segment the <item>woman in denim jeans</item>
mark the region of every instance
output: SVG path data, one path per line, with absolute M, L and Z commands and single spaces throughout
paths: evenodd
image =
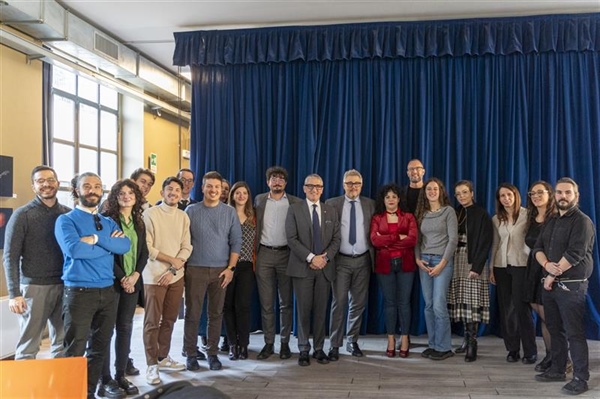
M 383 294 L 385 324 L 388 341 L 386 353 L 387 357 L 395 357 L 397 322 L 400 321 L 401 341 L 399 356 L 405 358 L 409 356 L 409 334 L 411 318 L 410 300 L 416 267 L 414 259 L 414 250 L 417 240 L 417 226 L 413 215 L 407 211 L 399 208 L 399 204 L 406 202 L 401 200 L 401 190 L 397 185 L 389 184 L 381 188 L 376 201 L 376 210 L 371 222 L 371 240 L 376 251 L 375 271 Z
M 416 261 L 419 270 L 420 278 L 425 305 L 425 318 L 429 338 L 428 347 L 421 355 L 434 360 L 443 360 L 454 355 L 452 350 L 450 322 L 447 304 L 447 295 L 451 279 L 453 275 L 453 259 L 458 240 L 458 229 L 456 213 L 450 205 L 449 198 L 443 183 L 438 178 L 432 178 L 425 182 L 417 204 L 416 217 L 419 227 L 419 244 L 415 247 Z

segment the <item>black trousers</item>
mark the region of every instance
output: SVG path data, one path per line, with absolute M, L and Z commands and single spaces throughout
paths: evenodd
M 526 267 L 515 267 L 510 265 L 506 268 L 502 268 L 494 267 L 494 275 L 496 279 L 498 298 L 498 302 L 500 313 L 501 332 L 507 352 L 520 352 L 521 343 L 522 344 L 524 356 L 530 356 L 537 355 L 537 348 L 535 338 L 535 332 L 531 310 L 529 303 L 525 301 L 524 294 L 526 279 Z
M 585 337 L 584 319 L 586 306 L 586 295 L 588 284 L 587 282 L 563 283 L 568 291 L 553 283 L 551 292 L 544 290 L 542 295 L 547 326 L 551 336 L 552 347 L 551 351 L 552 361 L 551 372 L 565 373 L 569 350 L 573 364 L 574 376 L 586 381 L 589 379 L 589 355 L 587 341 Z
M 83 356 L 86 352 L 86 347 L 89 339 L 89 345 L 87 349 L 88 387 L 88 393 L 93 393 L 103 368 L 104 356 L 107 348 L 110 343 L 115 322 L 116 309 L 115 305 L 116 295 L 113 285 L 103 288 L 87 288 L 65 287 L 63 299 L 63 314 L 65 330 L 65 357 Z
M 234 272 L 234 277 L 227 287 L 223 311 L 228 341 L 230 345 L 248 346 L 249 342 L 250 326 L 250 312 L 252 297 L 255 285 L 255 276 L 252 262 L 244 261 L 239 261 Z

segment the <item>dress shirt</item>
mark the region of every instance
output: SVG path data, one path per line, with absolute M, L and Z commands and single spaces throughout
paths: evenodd
M 320 201 L 314 203 L 307 199 L 306 200 L 308 206 L 309 212 L 309 213 L 311 221 L 312 221 L 313 209 L 313 205 L 316 205 L 317 207 L 316 209 L 319 220 L 319 225 L 321 225 L 322 216 L 321 215 L 321 208 Z M 313 258 L 318 254 L 311 253 L 307 256 L 306 261 L 311 264 Z
M 271 198 L 271 194 L 269 193 L 266 200 L 263 221 L 263 226 L 260 240 L 260 244 L 273 247 L 285 246 L 287 245 L 287 241 L 285 229 L 285 222 L 289 206 L 289 202 L 285 193 L 282 198 L 278 200 Z
M 353 200 L 345 196 L 345 198 L 342 210 L 341 227 L 341 244 L 339 253 L 346 255 L 359 255 L 363 254 L 368 250 L 367 239 L 365 233 L 364 216 L 359 196 Z M 349 242 L 350 216 L 351 206 L 352 207 L 351 201 L 355 201 L 356 223 L 356 242 L 353 246 Z

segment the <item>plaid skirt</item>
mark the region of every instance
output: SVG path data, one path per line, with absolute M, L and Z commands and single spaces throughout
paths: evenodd
M 447 297 L 447 301 L 450 318 L 453 322 L 474 323 L 489 323 L 490 319 L 489 273 L 489 269 L 486 264 L 479 278 L 469 280 L 468 276 L 472 266 L 468 264 L 467 246 L 457 248 L 454 259 L 454 270 Z M 466 242 L 466 235 L 460 235 L 459 242 Z

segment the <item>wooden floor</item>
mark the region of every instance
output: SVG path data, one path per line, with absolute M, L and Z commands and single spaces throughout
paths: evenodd
M 300 367 L 297 363 L 298 358 L 295 337 L 292 341 L 293 357 L 288 360 L 280 360 L 277 354 L 267 360 L 257 361 L 256 356 L 263 345 L 263 336 L 259 333 L 251 336 L 250 359 L 241 361 L 230 361 L 223 351 L 219 357 L 223 364 L 223 371 L 209 371 L 206 362 L 201 362 L 201 371 L 193 372 L 186 371 L 173 373 L 160 372 L 163 383 L 185 379 L 195 384 L 213 386 L 236 399 L 315 398 L 358 398 L 362 399 L 379 398 L 466 398 L 479 399 L 509 397 L 514 398 L 547 398 L 568 396 L 561 393 L 562 383 L 541 383 L 534 380 L 535 373 L 533 366 L 520 363 L 507 363 L 505 359 L 506 353 L 501 339 L 491 336 L 479 338 L 479 359 L 473 363 L 465 363 L 462 354 L 442 361 L 434 361 L 420 357 L 420 353 L 426 348 L 427 336 L 412 337 L 412 345 L 410 357 L 406 359 L 394 358 L 390 359 L 384 356 L 386 341 L 385 336 L 365 336 L 360 338 L 359 343 L 366 356 L 362 358 L 352 357 L 340 348 L 340 361 L 321 366 L 314 360 L 309 367 Z M 145 382 L 145 360 L 142 342 L 142 316 L 139 312 L 135 317 L 132 356 L 141 374 L 130 379 L 143 393 L 153 388 Z M 590 352 L 590 391 L 580 397 L 600 399 L 600 341 L 588 341 Z M 171 356 L 178 361 L 186 361 L 181 355 L 183 331 L 183 320 L 178 320 L 175 327 Z M 48 346 L 46 341 L 39 358 L 48 357 Z M 543 342 L 539 338 L 538 345 L 540 356 L 544 354 Z M 452 341 L 457 346 L 461 341 L 461 337 L 455 336 Z M 326 340 L 325 352 L 330 348 Z

